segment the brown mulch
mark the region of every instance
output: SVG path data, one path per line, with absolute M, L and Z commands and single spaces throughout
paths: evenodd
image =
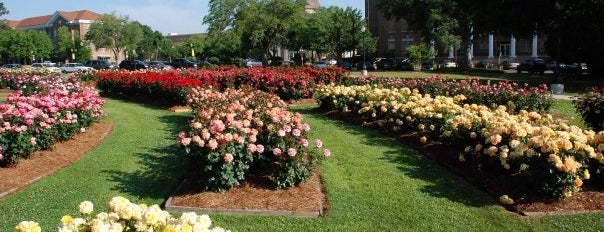
M 49 150 L 34 152 L 28 159 L 22 159 L 16 164 L 9 167 L 0 167 L 0 194 L 0 198 L 19 190 L 40 179 L 49 175 L 62 168 L 67 166 L 76 161 L 95 147 L 109 134 L 113 127 L 113 122 L 103 120 L 94 124 L 85 130 L 86 132 L 77 134 L 71 140 L 54 144 Z

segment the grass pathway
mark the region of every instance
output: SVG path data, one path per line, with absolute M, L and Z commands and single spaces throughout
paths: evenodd
M 328 216 L 321 218 L 296 218 L 281 216 L 252 216 L 210 215 L 216 225 L 235 231 L 470 231 L 593 231 L 604 230 L 604 214 L 586 214 L 570 216 L 551 216 L 539 218 L 524 218 L 506 211 L 494 200 L 437 164 L 394 140 L 362 128 L 326 118 L 306 106 L 295 109 L 305 114 L 306 121 L 312 126 L 312 137 L 322 139 L 333 155 L 321 167 L 327 189 L 329 204 Z M 107 201 L 113 196 L 120 195 L 139 203 L 161 204 L 175 187 L 182 175 L 182 160 L 173 155 L 179 152 L 175 146 L 174 137 L 178 131 L 173 125 L 184 125 L 187 116 L 111 99 L 105 107 L 110 119 L 115 122 L 114 130 L 101 145 L 73 165 L 27 188 L 0 201 L 0 231 L 14 231 L 14 226 L 21 220 L 34 220 L 40 222 L 44 231 L 55 231 L 61 216 L 68 214 L 76 215 L 79 202 L 90 199 L 96 206 L 96 212 L 105 210 Z

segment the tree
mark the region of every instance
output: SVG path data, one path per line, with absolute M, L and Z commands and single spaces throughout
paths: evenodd
M 64 61 L 65 60 L 71 60 L 71 51 L 73 44 L 68 28 L 66 26 L 62 26 L 57 29 L 56 37 L 55 50 L 54 48 L 55 58 L 58 60 Z
M 90 42 L 94 43 L 97 48 L 105 47 L 111 49 L 114 55 L 116 62 L 119 61 L 119 55 L 127 48 L 130 52 L 142 38 L 143 34 L 142 30 L 139 25 L 139 24 L 131 22 L 127 16 L 118 17 L 113 13 L 111 14 L 104 14 L 100 20 L 92 23 L 85 37 Z
M 418 65 L 433 58 L 435 54 L 434 53 L 434 52 L 429 45 L 425 43 L 420 43 L 422 44 L 411 45 L 408 49 L 409 58 L 412 63 L 416 65 Z
M 28 48 L 32 57 L 32 62 L 37 59 L 49 59 L 54 47 L 49 37 L 45 32 L 36 30 L 26 31 L 26 37 L 31 42 L 27 43 L 32 45 Z
M 0 17 L 9 13 L 9 12 L 5 7 L 3 2 L 0 2 Z

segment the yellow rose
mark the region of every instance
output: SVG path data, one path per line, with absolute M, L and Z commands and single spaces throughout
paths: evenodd
M 507 195 L 502 195 L 501 197 L 500 195 L 499 201 L 504 204 L 506 205 L 510 205 L 514 204 L 514 200 Z

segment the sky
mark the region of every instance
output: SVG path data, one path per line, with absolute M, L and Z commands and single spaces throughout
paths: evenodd
M 130 20 L 137 21 L 152 28 L 164 34 L 172 33 L 183 34 L 206 32 L 208 25 L 202 25 L 202 19 L 208 12 L 208 4 L 209 0 L 53 0 L 0 0 L 10 13 L 1 18 L 12 20 L 20 20 L 31 17 L 46 15 L 51 15 L 58 11 L 67 11 L 90 10 L 100 14 L 114 12 L 118 15 L 123 16 L 128 16 Z M 358 9 L 364 13 L 364 0 L 319 0 L 321 6 L 337 6 L 343 8 L 350 7 Z

